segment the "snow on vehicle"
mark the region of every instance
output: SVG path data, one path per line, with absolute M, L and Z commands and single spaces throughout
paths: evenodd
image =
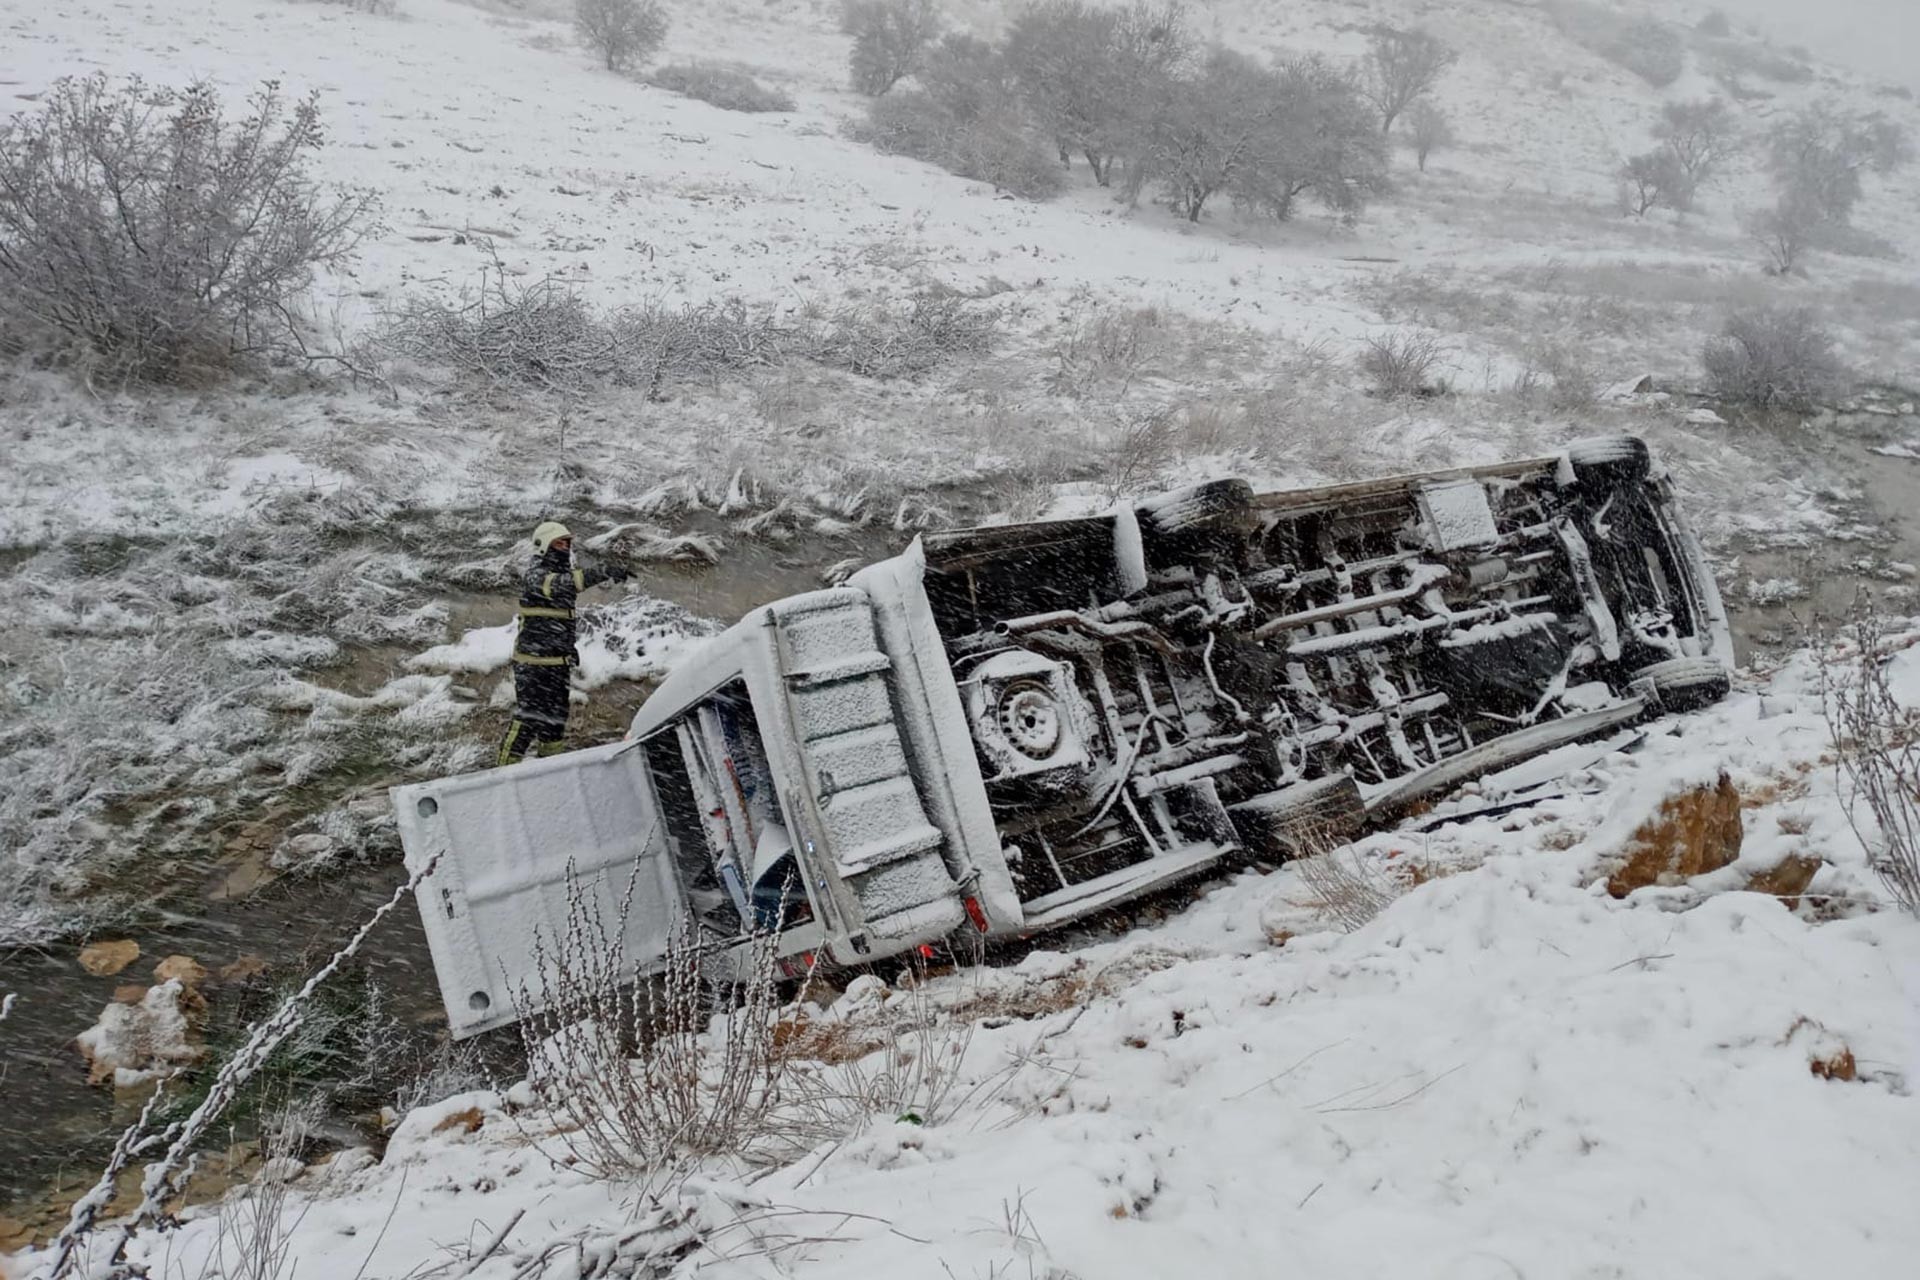
M 523 982 L 537 989 L 537 939 L 564 927 L 569 880 L 622 926 L 629 961 L 657 966 L 677 925 L 689 917 L 719 956 L 778 925 L 780 956 L 857 966 L 963 934 L 1026 935 L 1087 917 L 1242 855 L 1271 860 L 1345 839 L 1455 785 L 1656 714 L 1702 706 L 1728 692 L 1732 645 L 1712 573 L 1643 440 L 1621 436 L 1576 442 L 1558 457 L 1298 491 L 1257 493 L 1244 480 L 1217 479 L 1104 515 L 935 533 L 834 587 L 757 608 L 675 671 L 639 710 L 625 741 L 532 763 L 393 790 L 410 867 L 443 859 L 421 890 L 421 909 L 455 1035 L 513 1021 Z

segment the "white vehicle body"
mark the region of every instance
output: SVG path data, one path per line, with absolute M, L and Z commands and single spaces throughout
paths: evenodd
M 1643 443 L 1627 437 L 1579 443 L 1561 457 L 1298 492 L 1257 494 L 1237 480 L 1195 487 L 1104 516 L 933 534 L 835 587 L 756 608 L 673 673 L 638 712 L 625 741 L 504 769 L 394 789 L 409 866 L 439 859 L 419 898 L 454 1035 L 469 1035 L 524 1014 L 574 895 L 619 929 L 629 963 L 656 965 L 686 921 L 719 958 L 777 927 L 780 956 L 854 967 L 966 934 L 1026 935 L 1083 918 L 1207 870 L 1233 854 L 1277 858 L 1348 837 L 1425 796 L 1665 710 L 1694 706 L 1725 693 L 1732 646 L 1711 572 Z

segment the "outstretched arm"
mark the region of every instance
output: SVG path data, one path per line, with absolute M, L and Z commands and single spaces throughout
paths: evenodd
M 609 582 L 618 583 L 627 581 L 631 575 L 629 570 L 620 565 L 604 566 L 597 566 L 589 568 L 575 567 L 573 573 L 576 590 L 583 590 Z

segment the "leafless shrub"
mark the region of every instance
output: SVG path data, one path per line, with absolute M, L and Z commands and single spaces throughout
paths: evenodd
M 652 301 L 601 314 L 564 283 L 547 279 L 522 287 L 497 263 L 483 271 L 480 290 L 453 303 L 412 296 L 384 316 L 374 344 L 382 353 L 452 369 L 494 387 L 534 389 L 572 396 L 600 383 L 644 389 L 655 400 L 679 384 L 717 381 L 728 374 L 802 359 L 881 380 L 920 376 L 947 359 L 986 351 L 998 331 L 999 313 L 954 294 L 924 293 L 904 302 L 877 302 L 831 309 L 814 308 L 793 319 L 731 299 L 674 307 Z
M 1129 308 L 1105 306 L 1075 326 L 1051 350 L 1057 366 L 1049 377 L 1053 389 L 1076 398 L 1099 394 L 1123 398 L 1151 360 L 1157 357 L 1164 344 L 1164 318 L 1152 307 Z
M 923 54 L 939 33 L 943 22 L 935 0 L 845 0 L 842 10 L 841 30 L 854 38 L 849 60 L 851 86 L 858 92 L 874 98 L 885 94 L 901 80 L 919 70 Z
M 1829 656 L 1819 667 L 1823 709 L 1835 747 L 1846 815 L 1888 893 L 1906 912 L 1920 917 L 1920 711 L 1901 703 L 1893 692 L 1887 666 L 1894 651 L 1912 646 L 1912 637 L 1890 635 L 1885 618 L 1868 602 L 1855 609 L 1851 653 L 1847 656 Z
M 876 1013 L 881 1024 L 876 1030 L 854 1026 L 839 1036 L 802 1033 L 782 1048 L 795 1075 L 807 1081 L 807 1088 L 795 1092 L 806 1101 L 797 1111 L 806 1118 L 805 1131 L 840 1136 L 857 1132 L 875 1119 L 932 1126 L 947 1123 L 1002 1080 L 1004 1073 L 992 1073 L 968 1089 L 962 1067 L 978 1024 L 949 1015 L 928 996 L 924 984 L 916 983 L 901 996 L 890 1000 Z
M 792 347 L 793 354 L 826 366 L 881 380 L 920 376 L 950 358 L 985 353 L 998 333 L 1000 318 L 996 309 L 971 305 L 960 295 L 926 293 L 905 304 L 879 304 L 838 309 L 803 327 Z
M 1313 897 L 1312 908 L 1344 931 L 1352 932 L 1366 925 L 1392 902 L 1394 894 L 1364 866 L 1351 847 L 1330 847 L 1323 843 L 1292 864 Z
M 1415 102 L 1407 113 L 1408 136 L 1414 148 L 1418 169 L 1423 173 L 1426 169 L 1429 158 L 1433 152 L 1453 145 L 1455 138 L 1449 119 L 1443 110 L 1430 101 Z
M 290 1174 L 298 1170 L 312 1120 L 297 1107 L 289 1106 L 268 1119 L 260 1149 L 264 1162 L 261 1172 L 247 1186 L 244 1193 L 218 1209 L 213 1249 L 200 1269 L 197 1280 L 290 1280 L 297 1273 L 299 1258 L 293 1255 L 293 1236 L 315 1201 L 293 1196 Z
M 669 21 L 659 0 L 575 0 L 575 28 L 583 43 L 601 57 L 608 71 L 621 71 L 650 56 L 665 40 Z
M 1370 379 L 1374 393 L 1383 398 L 1394 399 L 1443 393 L 1446 387 L 1432 376 L 1446 351 L 1436 338 L 1409 331 L 1396 331 L 1379 337 L 1368 337 L 1366 350 L 1359 357 L 1360 370 Z
M 58 81 L 40 110 L 0 125 L 0 306 L 84 345 L 116 376 L 166 382 L 227 368 L 248 358 L 305 354 L 298 312 L 316 271 L 348 260 L 374 215 L 374 197 L 363 191 L 323 192 L 308 174 L 308 159 L 324 140 L 316 94 L 289 104 L 273 81 L 248 98 L 248 114 L 236 121 L 225 116 L 217 91 L 204 81 L 179 92 L 99 75 Z
M 1544 342 L 1533 345 L 1526 351 L 1523 371 L 1512 390 L 1524 401 L 1541 403 L 1559 412 L 1574 412 L 1590 408 L 1600 392 L 1599 380 L 1592 366 L 1582 359 L 1579 346 L 1563 342 Z
M 1764 408 L 1807 409 L 1836 397 L 1846 385 L 1846 372 L 1833 352 L 1834 340 L 1810 308 L 1762 307 L 1734 311 L 1727 319 L 1721 334 L 1707 340 L 1702 353 L 1703 368 L 1716 395 L 1727 401 Z
M 599 1179 L 653 1178 L 689 1159 L 726 1154 L 758 1163 L 794 1153 L 796 1139 L 781 1124 L 790 1096 L 787 1059 L 778 1045 L 777 934 L 769 931 L 748 943 L 747 975 L 736 1006 L 724 1013 L 727 992 L 708 977 L 706 946 L 691 922 L 676 929 L 656 979 L 641 967 L 641 957 L 626 955 L 622 939 L 638 879 L 630 878 L 614 920 L 603 919 L 593 896 L 569 874 L 565 930 L 553 938 L 537 934 L 533 954 L 539 977 L 517 991 L 521 1034 L 531 1066 L 527 1083 L 550 1130 L 530 1135 L 550 1156 Z
M 1152 409 L 1123 416 L 1104 460 L 1103 488 L 1109 501 L 1116 501 L 1142 491 L 1175 457 L 1176 418 L 1171 410 Z
M 1774 206 L 1751 214 L 1745 221 L 1746 232 L 1766 252 L 1768 273 L 1780 276 L 1792 275 L 1799 269 L 1807 253 L 1822 240 L 1824 229 L 1822 217 L 1809 201 L 1788 192 L 1782 195 Z
M 795 109 L 793 97 L 783 91 L 764 87 L 743 70 L 707 63 L 696 62 L 659 67 L 647 77 L 648 83 L 729 110 L 752 113 L 789 112 Z

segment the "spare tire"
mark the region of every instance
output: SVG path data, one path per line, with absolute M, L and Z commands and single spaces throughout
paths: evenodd
M 1727 696 L 1731 689 L 1730 673 L 1718 660 L 1710 657 L 1684 657 L 1666 660 L 1637 669 L 1632 674 L 1633 682 L 1650 682 L 1662 710 L 1673 712 L 1684 712 L 1709 706 Z
M 1578 483 L 1584 488 L 1603 491 L 1645 480 L 1652 471 L 1651 451 L 1643 438 L 1631 435 L 1587 437 L 1570 442 L 1565 451 Z
M 1252 854 L 1281 860 L 1348 843 L 1365 827 L 1367 814 L 1359 788 L 1350 776 L 1343 774 L 1282 788 L 1230 806 L 1228 812 L 1244 845 Z
M 1142 500 L 1136 504 L 1135 511 L 1142 530 L 1165 537 L 1210 528 L 1244 515 L 1252 509 L 1253 487 L 1242 478 L 1223 478 L 1173 491 Z

